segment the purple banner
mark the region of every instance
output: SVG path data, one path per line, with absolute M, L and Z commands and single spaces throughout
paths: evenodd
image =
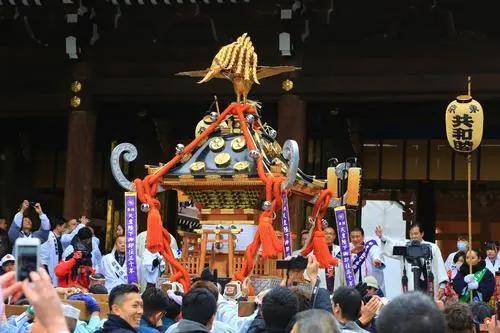
M 288 200 L 286 191 L 282 191 L 282 200 L 283 204 L 282 209 L 282 225 L 284 245 L 284 257 L 286 258 L 292 256 L 291 239 L 290 233 L 291 234 L 289 218 L 289 213 Z
M 346 286 L 352 288 L 356 287 L 354 274 L 351 259 L 351 255 L 349 239 L 349 233 L 346 214 L 345 206 L 339 206 L 334 209 L 337 226 L 337 231 L 339 239 L 340 252 L 345 276 Z
M 135 192 L 125 192 L 125 213 L 126 221 L 125 225 L 126 245 L 126 263 L 127 275 L 128 283 L 138 283 L 137 268 L 137 254 L 136 247 L 137 225 L 137 196 Z

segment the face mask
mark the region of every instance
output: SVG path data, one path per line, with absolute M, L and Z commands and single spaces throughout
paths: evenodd
M 457 262 L 455 265 L 456 269 L 459 270 L 462 265 L 462 263 Z
M 461 241 L 457 242 L 457 249 L 460 251 L 465 251 L 467 248 L 467 244 L 464 242 Z

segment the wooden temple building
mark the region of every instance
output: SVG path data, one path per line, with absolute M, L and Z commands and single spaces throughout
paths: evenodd
M 329 160 L 336 157 L 340 162 L 356 156 L 364 172 L 362 199 L 367 200 L 397 200 L 405 203 L 405 220 L 423 222 L 427 238 L 437 240 L 445 254 L 451 251 L 459 234 L 466 233 L 466 171 L 462 156 L 455 154 L 446 143 L 444 116 L 446 105 L 459 93 L 465 91 L 467 75 L 472 76 L 474 96 L 483 105 L 485 116 L 483 144 L 473 155 L 473 231 L 476 242 L 500 238 L 500 130 L 500 28 L 495 22 L 500 3 L 490 0 L 399 1 L 301 0 L 297 1 L 233 0 L 110 0 L 96 1 L 0 0 L 0 216 L 10 219 L 23 199 L 40 201 L 48 215 L 69 218 L 85 215 L 92 217 L 104 245 L 104 224 L 110 203 L 118 214 L 123 208 L 123 193 L 111 176 L 109 155 L 119 142 L 132 142 L 140 153 L 136 160 L 123 166 L 128 179 L 145 176 L 145 164 L 160 163 L 175 153 L 175 145 L 189 143 L 199 120 L 213 108 L 214 94 L 222 107 L 233 101 L 233 93 L 223 81 L 196 86 L 192 79 L 176 77 L 175 73 L 208 66 L 207 61 L 221 47 L 245 32 L 250 34 L 263 64 L 301 66 L 301 71 L 279 75 L 254 88 L 249 98 L 262 102 L 263 118 L 277 130 L 280 145 L 288 138 L 297 141 L 301 151 L 300 168 L 325 179 Z M 205 217 L 177 216 L 178 199 L 176 191 L 166 191 L 162 196 L 166 226 L 174 233 L 180 223 L 197 223 Z M 304 228 L 311 206 L 297 195 L 290 200 L 293 233 L 298 233 Z M 252 219 L 243 212 L 230 220 Z M 359 216 L 351 216 L 353 223 L 359 222 Z

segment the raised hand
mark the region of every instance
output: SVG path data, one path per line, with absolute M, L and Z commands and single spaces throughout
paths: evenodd
M 378 238 L 382 238 L 383 234 L 383 230 L 381 226 L 379 224 L 375 229 L 375 233 Z
M 33 307 L 37 319 L 47 332 L 68 332 L 66 321 L 63 315 L 61 302 L 54 287 L 52 285 L 50 277 L 42 267 L 37 270 L 30 273 L 31 283 L 26 279 L 22 284 L 22 291 Z
M 308 258 L 308 263 L 306 269 L 307 275 L 309 276 L 311 283 L 314 286 L 316 284 L 319 268 L 319 264 L 315 256 L 313 255 L 309 255 Z
M 374 295 L 367 304 L 362 307 L 361 310 L 361 317 L 359 318 L 360 322 L 366 325 L 367 324 L 374 318 L 381 305 L 381 301 L 379 297 L 375 295 Z
M 243 282 L 242 285 L 242 293 L 246 296 L 248 296 L 250 294 L 250 290 L 252 287 L 251 281 L 250 277 L 246 277 Z
M 27 209 L 29 208 L 29 201 L 27 200 L 23 200 L 23 202 L 21 204 L 21 209 L 20 207 L 21 212 L 23 212 Z
M 37 213 L 38 215 L 39 213 L 39 215 L 43 213 L 40 203 L 36 203 L 34 206 L 34 208 Z
M 82 216 L 80 219 L 80 223 L 86 226 L 90 221 L 86 216 Z

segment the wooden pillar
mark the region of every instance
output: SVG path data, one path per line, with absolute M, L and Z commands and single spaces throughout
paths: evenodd
M 68 125 L 67 158 L 66 163 L 65 189 L 64 196 L 64 209 L 63 214 L 66 219 L 74 218 L 84 215 L 91 216 L 92 208 L 93 161 L 94 153 L 96 117 L 92 112 L 83 110 L 72 110 L 69 116 Z
M 305 102 L 295 95 L 283 95 L 278 102 L 278 141 L 282 144 L 290 138 L 298 142 L 300 157 L 299 167 L 302 169 L 305 163 L 307 142 L 307 119 L 306 106 Z M 289 200 L 289 211 L 291 223 L 291 228 L 293 233 L 297 234 L 296 244 L 295 249 L 300 241 L 300 230 L 305 226 L 304 203 L 302 199 L 292 196 Z

